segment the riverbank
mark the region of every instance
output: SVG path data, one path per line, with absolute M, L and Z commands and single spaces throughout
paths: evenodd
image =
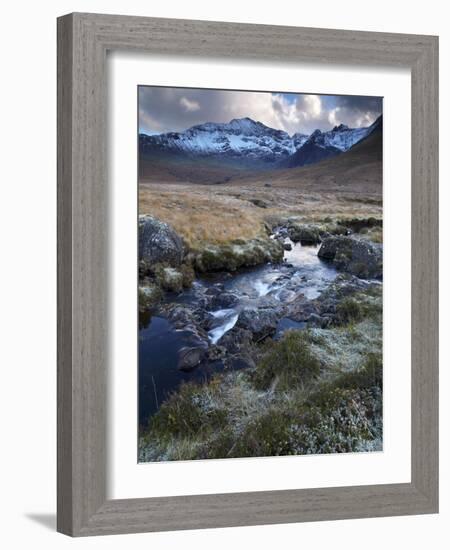
M 310 328 L 299 330 L 287 330 L 278 341 L 271 338 L 248 346 L 248 364 L 245 369 L 217 372 L 206 382 L 184 382 L 166 401 L 141 432 L 139 443 L 139 461 L 181 460 L 254 456 L 370 451 L 382 449 L 382 319 L 382 285 L 376 285 L 361 293 L 354 293 L 340 302 L 341 324 L 326 328 Z
M 139 460 L 148 461 L 380 450 L 382 443 L 382 283 L 382 226 L 378 203 L 369 201 L 358 203 L 340 200 L 345 215 L 324 215 L 324 204 L 306 210 L 304 202 L 283 210 L 277 189 L 277 210 L 262 205 L 257 197 L 249 208 L 258 210 L 250 234 L 244 229 L 245 238 L 225 239 L 219 230 L 209 232 L 176 213 L 161 220 L 143 214 L 140 224 L 146 227 L 147 242 L 140 242 L 140 308 L 141 312 L 140 361 L 140 421 Z M 220 210 L 215 198 L 210 200 L 209 216 Z M 227 190 L 215 190 L 220 205 Z M 195 201 L 191 195 L 185 206 L 186 213 Z M 240 231 L 237 218 L 228 230 Z M 192 239 L 193 235 L 209 235 L 210 240 Z M 168 220 L 178 220 L 177 232 Z M 215 226 L 220 229 L 220 215 Z

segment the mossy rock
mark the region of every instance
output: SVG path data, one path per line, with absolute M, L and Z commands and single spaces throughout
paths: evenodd
M 321 242 L 321 231 L 319 227 L 314 225 L 304 225 L 290 224 L 288 228 L 288 233 L 290 238 L 294 243 L 299 242 L 306 245 L 313 245 L 317 244 Z
M 150 309 L 160 303 L 163 297 L 163 293 L 158 285 L 152 283 L 148 283 L 144 285 L 140 285 L 138 291 L 138 295 L 139 311 L 142 312 L 148 311 Z
M 240 268 L 254 266 L 269 262 L 278 262 L 282 260 L 284 253 L 283 245 L 274 239 L 255 239 L 250 241 L 234 241 L 230 243 L 217 245 L 209 244 L 195 254 L 194 265 L 196 271 L 203 273 L 207 272 L 224 271 L 233 272 Z
M 163 289 L 167 291 L 174 292 L 180 292 L 183 288 L 183 275 L 181 271 L 172 267 L 166 266 L 161 264 L 153 267 L 153 271 L 157 284 Z
M 368 217 L 366 218 L 355 218 L 338 220 L 338 224 L 342 226 L 350 229 L 356 233 L 359 233 L 370 228 L 378 227 L 382 227 L 383 225 L 382 219 L 377 218 L 373 217 Z
M 353 274 L 360 278 L 381 278 L 383 270 L 383 260 L 381 247 L 364 240 L 356 238 L 341 236 L 324 238 L 318 253 L 319 257 L 326 260 L 332 261 L 337 269 Z

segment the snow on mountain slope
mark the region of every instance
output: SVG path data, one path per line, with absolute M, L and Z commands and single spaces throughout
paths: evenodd
M 152 136 L 140 135 L 140 142 L 143 153 L 158 150 L 181 152 L 197 155 L 224 155 L 235 157 L 243 157 L 273 161 L 289 156 L 306 141 L 308 136 L 301 134 L 296 134 L 291 138 L 287 132 L 270 128 L 260 122 L 256 122 L 249 118 L 232 119 L 229 123 L 206 123 L 194 126 L 183 132 L 174 132 Z
M 334 147 L 343 152 L 348 150 L 355 144 L 363 139 L 372 132 L 375 123 L 368 127 L 352 129 L 343 124 L 336 126 L 331 130 L 327 132 L 321 132 L 320 130 L 316 130 L 310 137 L 312 137 L 315 133 L 315 141 L 316 145 L 324 147 Z
M 302 164 L 316 162 L 330 153 L 336 154 L 346 151 L 356 143 L 365 137 L 372 131 L 372 127 L 351 129 L 342 124 L 327 132 L 315 131 L 309 136 L 298 132 L 291 137 L 287 132 L 271 128 L 247 117 L 232 120 L 228 123 L 207 123 L 196 125 L 182 132 L 174 132 L 150 136 L 140 133 L 140 150 L 145 154 L 150 154 L 162 151 L 186 154 L 192 157 L 199 156 L 217 156 L 239 160 L 260 161 L 267 163 L 297 165 L 300 160 Z M 300 155 L 296 154 L 307 145 Z
M 347 151 L 357 143 L 364 139 L 381 126 L 382 122 L 381 115 L 370 127 L 351 129 L 348 126 L 341 124 L 326 132 L 323 132 L 318 129 L 314 131 L 304 143 L 290 156 L 283 162 L 283 166 L 288 167 L 294 167 L 312 164 Z

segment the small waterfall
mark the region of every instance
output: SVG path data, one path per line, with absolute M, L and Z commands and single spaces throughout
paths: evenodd
M 232 309 L 226 309 L 210 313 L 216 318 L 225 320 L 224 322 L 218 326 L 212 329 L 208 332 L 208 336 L 212 344 L 216 344 L 225 333 L 232 329 L 235 325 L 238 319 L 239 313 Z
M 260 297 L 265 296 L 270 292 L 271 288 L 271 284 L 269 283 L 264 282 L 261 280 L 256 280 L 254 283 L 254 287 Z

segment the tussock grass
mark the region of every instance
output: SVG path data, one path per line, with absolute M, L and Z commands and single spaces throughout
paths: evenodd
M 221 184 L 214 185 L 141 183 L 139 187 L 139 213 L 150 214 L 172 225 L 191 247 L 196 248 L 205 243 L 221 244 L 237 240 L 245 241 L 266 235 L 265 224 L 276 225 L 277 220 L 293 219 L 299 223 L 319 223 L 325 220 L 335 227 L 337 220 L 381 216 L 381 204 L 364 201 L 363 195 L 358 203 L 338 193 L 314 192 L 305 192 L 300 188 L 286 188 L 266 189 L 262 181 L 253 185 L 242 186 Z M 253 203 L 261 200 L 267 204 L 267 208 L 260 208 Z M 370 228 L 375 232 L 381 228 Z
M 293 387 L 302 387 L 312 379 L 317 378 L 320 373 L 320 363 L 316 356 L 312 353 L 310 348 L 308 334 L 304 332 L 292 331 L 287 331 L 283 338 L 274 345 L 270 345 L 269 349 L 264 353 L 256 368 L 253 379 L 255 386 L 261 389 L 268 389 L 275 383 L 278 390 L 288 390 Z
M 219 244 L 241 239 L 248 240 L 263 236 L 264 232 L 263 217 L 255 206 L 248 207 L 239 200 L 233 197 L 224 197 L 212 192 L 203 187 L 173 191 L 167 190 L 156 189 L 151 186 L 140 185 L 139 206 L 140 213 L 148 213 L 170 224 L 185 240 L 190 247 L 195 248 L 204 243 L 215 243 Z
M 280 341 L 269 341 L 256 350 L 256 365 L 254 369 L 217 375 L 205 384 L 185 384 L 166 401 L 150 421 L 140 440 L 140 457 L 141 461 L 215 458 L 344 452 L 381 449 L 382 416 L 381 317 L 371 309 L 363 309 L 364 318 L 358 322 L 330 329 L 288 330 Z M 380 297 L 371 296 L 372 301 L 379 301 Z
M 243 371 L 218 374 L 205 384 L 185 383 L 163 404 L 140 435 L 139 450 L 140 461 L 182 460 L 255 456 L 343 452 L 380 448 L 382 429 L 381 407 L 382 403 L 381 351 L 382 345 L 381 286 L 342 299 L 338 307 L 339 325 L 331 328 L 287 331 L 280 341 L 268 341 L 252 350 L 256 366 Z M 265 223 L 272 227 L 281 221 L 292 219 L 299 223 L 321 223 L 336 227 L 338 220 L 381 216 L 381 200 L 378 194 L 353 196 L 322 191 L 312 186 L 307 190 L 291 182 L 289 187 L 264 188 L 264 181 L 255 180 L 251 183 L 224 185 L 141 184 L 139 191 L 139 209 L 142 214 L 150 214 L 172 225 L 193 250 L 206 249 L 208 244 L 245 243 L 249 240 L 267 236 Z M 360 231 L 361 237 L 382 240 L 382 231 L 379 226 Z M 254 199 L 263 200 L 268 208 L 258 208 Z

